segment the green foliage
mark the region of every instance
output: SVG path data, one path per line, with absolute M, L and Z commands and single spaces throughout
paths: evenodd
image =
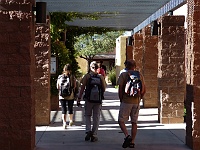
M 56 75 L 52 75 L 51 78 L 51 94 L 56 95 L 58 94 L 58 90 L 56 88 L 56 84 L 58 75 L 62 73 L 62 70 L 65 64 L 69 63 L 72 64 L 72 72 L 78 77 L 82 75 L 78 72 L 79 66 L 78 68 L 78 64 L 76 61 L 76 52 L 74 49 L 74 41 L 75 41 L 74 37 L 83 33 L 93 32 L 97 29 L 86 28 L 86 29 L 79 27 L 71 27 L 66 25 L 66 22 L 70 21 L 74 21 L 72 20 L 77 18 L 81 19 L 84 18 L 93 19 L 93 20 L 99 18 L 98 13 L 92 14 L 84 14 L 73 12 L 68 13 L 64 12 L 51 12 L 50 15 L 50 20 L 51 24 L 50 24 L 51 44 L 51 54 L 57 57 L 58 61 L 58 66 Z M 61 37 L 61 33 L 62 33 L 66 34 L 66 42 L 60 41 Z M 100 31 L 105 29 L 102 28 Z
M 111 81 L 112 85 L 116 85 L 116 69 L 114 68 L 111 69 L 113 70 L 109 70 L 108 73 L 108 79 Z
M 51 54 L 57 57 L 58 61 L 57 60 L 58 64 L 57 73 L 55 76 L 51 76 L 51 94 L 56 95 L 58 94 L 58 90 L 56 88 L 57 76 L 62 73 L 62 69 L 66 63 L 70 63 L 71 61 L 68 54 L 69 52 L 69 51 L 66 47 L 63 42 L 59 41 L 53 41 L 55 42 L 51 42 Z
M 85 59 L 90 62 L 93 58 L 96 55 L 101 53 L 112 52 L 114 49 L 116 45 L 116 38 L 122 35 L 123 31 L 106 31 L 106 32 L 99 34 L 83 34 L 79 36 L 76 37 L 76 41 L 74 45 L 74 47 L 80 57 Z
M 83 27 L 69 26 L 68 27 L 67 22 L 72 21 L 75 19 L 82 19 L 84 18 L 92 20 L 96 20 L 100 18 L 102 14 L 108 14 L 110 13 L 94 13 L 92 14 L 72 12 L 50 12 L 50 21 L 51 47 L 51 51 L 52 55 L 56 56 L 58 60 L 58 68 L 57 72 L 55 76 L 51 76 L 51 94 L 56 95 L 57 95 L 58 91 L 57 92 L 56 86 L 57 76 L 62 73 L 62 70 L 65 64 L 69 63 L 72 64 L 72 72 L 77 76 L 75 77 L 80 77 L 82 73 L 78 72 L 79 67 L 76 59 L 77 55 L 78 57 L 79 51 L 77 53 L 77 49 L 74 48 L 74 45 L 77 40 L 78 39 L 74 37 L 77 37 L 83 34 L 85 35 L 89 35 L 100 34 L 105 33 L 109 31 L 114 31 L 116 30 L 107 28 L 89 27 Z M 60 41 L 61 37 L 61 33 L 64 33 L 66 36 L 66 42 Z M 108 36 L 109 38 L 109 34 L 105 39 L 108 39 L 105 41 L 109 41 Z M 110 43 L 112 46 L 112 41 L 110 41 Z M 108 47 L 111 45 L 106 45 Z M 104 47 L 106 47 L 105 44 Z

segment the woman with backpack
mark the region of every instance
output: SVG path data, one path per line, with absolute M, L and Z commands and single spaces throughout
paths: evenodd
M 67 127 L 66 119 L 67 117 L 67 105 L 68 107 L 69 125 L 70 126 L 74 125 L 73 124 L 73 108 L 75 96 L 76 83 L 76 79 L 74 75 L 71 72 L 71 68 L 70 64 L 66 64 L 63 69 L 63 73 L 62 74 L 58 76 L 57 83 L 57 88 L 59 91 L 59 100 L 61 105 L 62 115 L 63 128 L 66 129 Z

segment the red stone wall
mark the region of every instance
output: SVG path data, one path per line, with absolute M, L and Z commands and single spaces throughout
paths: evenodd
M 134 41 L 133 40 L 135 39 L 132 38 L 132 43 L 129 44 L 133 44 L 131 45 L 129 45 L 127 44 L 126 49 L 126 60 L 134 59 L 133 58 L 133 46 Z M 125 42 L 128 43 L 128 38 L 126 40 L 127 42 Z
M 133 59 L 133 46 L 127 46 L 126 51 L 126 58 L 127 60 L 132 59 Z
M 139 70 L 143 73 L 143 49 L 144 51 L 143 44 L 143 37 L 142 33 L 138 32 L 140 33 L 136 33 L 134 34 L 134 38 L 133 53 L 133 58 L 136 62 L 137 68 Z
M 35 39 L 35 43 L 34 47 L 35 47 L 36 71 L 34 79 L 35 94 L 36 108 L 35 106 L 36 114 L 36 125 L 49 125 L 50 121 L 50 110 L 51 112 L 50 105 L 50 60 L 51 56 L 50 47 L 50 24 L 48 23 L 46 24 L 36 24 L 35 28 L 36 26 L 35 32 L 36 30 Z
M 0 115 L 0 149 L 5 150 L 33 150 L 35 146 L 35 103 L 33 85 L 33 79 L 35 70 L 34 53 L 34 24 L 32 14 L 32 1 L 28 0 L 15 0 L 10 1 L 8 0 L 1 0 L 1 9 L 5 9 L 0 12 L 0 77 L 0 104 L 1 108 Z
M 183 123 L 184 100 L 185 94 L 185 62 L 184 64 L 185 56 L 185 51 L 184 24 L 185 16 L 165 16 L 160 19 L 161 25 L 161 34 L 158 39 L 158 75 L 159 107 L 159 119 L 161 123 Z
M 151 36 L 151 28 L 149 25 L 142 30 L 143 36 L 143 46 L 144 50 L 143 57 L 143 73 L 145 81 L 146 89 L 146 93 L 144 99 L 144 106 L 145 108 L 149 108 L 158 107 L 158 91 L 157 93 L 158 85 L 158 81 L 157 77 L 158 69 L 158 47 L 157 49 L 158 43 L 158 36 Z
M 187 112 L 186 119 L 186 144 L 194 150 L 199 150 L 200 148 L 200 91 L 199 86 L 200 82 L 200 55 L 199 57 L 200 49 L 200 35 L 199 37 L 200 25 L 199 27 L 200 21 L 199 17 L 200 15 L 200 9 L 199 0 L 188 0 L 188 12 L 187 25 L 188 23 L 187 35 L 186 40 L 187 38 L 186 51 L 186 63 L 187 61 L 186 68 L 186 114 Z

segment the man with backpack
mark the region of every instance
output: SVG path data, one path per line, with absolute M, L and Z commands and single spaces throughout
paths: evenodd
M 122 72 L 121 73 L 118 79 L 119 88 L 118 91 L 118 95 L 121 103 L 120 104 L 119 116 L 118 119 L 119 125 L 125 136 L 124 143 L 123 141 L 122 147 L 125 148 L 129 147 L 133 149 L 135 145 L 134 142 L 136 136 L 137 130 L 137 123 L 140 106 L 140 101 L 143 96 L 144 96 L 146 89 L 145 91 L 145 87 L 144 80 L 142 74 L 138 71 L 136 71 L 136 62 L 133 60 L 127 60 L 126 63 L 126 70 Z M 130 116 L 132 127 L 131 132 L 130 136 L 126 127 L 125 122 L 128 121 L 128 120 Z
M 104 93 L 106 88 L 106 84 L 105 80 L 103 76 L 97 73 L 98 66 L 96 62 L 94 61 L 90 63 L 90 72 L 85 75 L 84 76 L 81 81 L 81 87 L 80 92 L 78 96 L 77 105 L 79 105 L 84 91 L 85 93 L 83 99 L 84 101 L 85 99 L 85 112 L 86 128 L 86 132 L 85 141 L 87 141 L 91 140 L 91 142 L 94 142 L 98 140 L 97 135 L 97 133 L 99 125 L 100 117 L 100 113 L 102 105 L 102 99 L 103 93 Z M 93 117 L 93 121 L 92 128 L 91 127 L 91 117 Z

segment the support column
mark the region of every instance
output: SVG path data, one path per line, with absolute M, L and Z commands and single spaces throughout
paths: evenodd
M 165 16 L 160 19 L 161 27 L 161 34 L 158 38 L 158 83 L 159 105 L 159 121 L 166 124 L 175 123 L 183 123 L 184 121 L 183 115 L 184 109 L 185 84 L 185 63 L 184 65 L 185 56 L 184 52 L 185 52 L 184 28 L 184 24 L 185 16 Z
M 151 28 L 149 25 L 142 30 L 143 34 L 143 46 L 144 50 L 143 59 L 143 65 L 144 69 L 143 73 L 145 81 L 146 89 L 147 89 L 143 102 L 144 107 L 147 108 L 154 108 L 158 107 L 158 91 L 157 93 L 158 85 L 157 73 L 158 65 L 158 36 L 151 36 Z
M 50 121 L 50 110 L 51 112 L 50 105 L 50 61 L 51 57 L 50 46 L 50 25 L 49 20 L 47 20 L 48 24 L 36 24 L 35 44 L 34 46 L 35 48 L 35 53 L 36 65 L 35 63 L 36 68 L 36 72 L 34 80 L 35 94 L 36 108 L 36 125 L 49 125 Z M 57 102 L 58 104 L 58 99 Z
M 126 57 L 126 48 L 127 36 L 120 36 L 116 41 L 116 54 L 115 58 L 116 72 L 116 81 L 118 80 L 119 74 L 121 70 L 125 68 L 124 61 L 125 63 Z
M 127 39 L 127 43 L 132 44 L 132 45 L 129 45 L 127 44 L 126 51 L 126 60 L 128 60 L 133 59 L 133 42 L 134 44 L 133 39 L 132 37 L 132 40 L 131 40 L 128 42 L 129 39 Z
M 137 69 L 143 73 L 143 37 L 142 33 L 139 32 L 134 34 L 134 38 L 133 53 L 133 59 L 136 61 Z
M 32 13 L 33 0 L 29 0 L 23 1 L 23 3 L 18 0 L 12 0 L 12 2 L 6 1 L 1 1 L 0 22 L 0 86 L 0 130 L 0 149 L 5 150 L 33 150 L 35 146 L 35 106 L 34 91 L 33 86 L 35 69 L 34 42 L 34 23 Z
M 199 17 L 200 15 L 200 5 L 198 0 L 187 0 L 188 4 L 188 17 L 187 22 L 188 26 L 187 31 L 187 35 L 186 40 L 187 38 L 186 51 L 186 63 L 187 61 L 186 68 L 186 144 L 191 148 L 194 150 L 199 150 L 200 146 L 200 87 L 200 67 L 199 69 L 200 63 L 200 39 L 199 35 L 200 25 L 199 27 L 200 21 Z

